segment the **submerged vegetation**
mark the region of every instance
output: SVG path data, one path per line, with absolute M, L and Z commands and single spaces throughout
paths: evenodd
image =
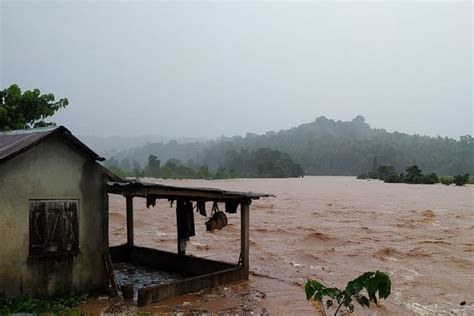
M 85 302 L 87 298 L 87 295 L 80 295 L 71 293 L 71 294 L 61 296 L 45 298 L 32 298 L 27 296 L 15 298 L 11 297 L 0 297 L 0 315 L 20 313 L 30 313 L 34 314 L 47 313 L 55 313 L 62 312 Z
M 417 165 L 413 165 L 406 168 L 404 173 L 396 173 L 394 166 L 384 166 L 379 167 L 374 171 L 369 172 L 368 174 L 364 174 L 357 176 L 357 179 L 378 179 L 383 181 L 387 183 L 397 183 L 420 184 L 434 184 L 439 182 L 439 178 L 436 173 L 422 174 L 421 169 Z
M 353 302 L 354 298 L 362 307 L 369 307 L 371 301 L 377 304 L 379 300 L 387 298 L 391 292 L 391 281 L 388 275 L 379 271 L 374 272 L 366 272 L 348 283 L 345 289 L 334 288 L 330 288 L 314 280 L 308 280 L 305 285 L 306 298 L 309 300 L 314 299 L 320 302 L 326 297 L 325 305 L 326 309 L 335 308 L 334 316 L 338 313 L 343 305 L 351 314 L 355 309 Z
M 396 183 L 419 184 L 435 184 L 440 182 L 446 185 L 450 185 L 454 183 L 457 186 L 463 186 L 467 183 L 474 183 L 474 179 L 469 176 L 469 174 L 459 175 L 452 177 L 438 177 L 437 173 L 423 174 L 421 170 L 417 165 L 413 165 L 405 169 L 405 173 L 396 173 L 394 166 L 385 166 L 385 165 L 377 168 L 373 171 L 357 176 L 357 179 L 376 179 L 381 180 L 387 183 Z
M 462 175 L 461 174 L 454 176 L 450 177 L 446 177 L 444 176 L 440 178 L 442 184 L 447 185 L 455 184 L 457 186 L 463 186 L 466 184 L 474 184 L 474 177 L 469 175 L 470 174 L 466 174 Z
M 304 176 L 304 171 L 288 154 L 266 148 L 261 148 L 252 152 L 244 151 L 236 152 L 221 166 L 216 170 L 211 170 L 207 165 L 198 165 L 192 161 L 184 163 L 177 159 L 170 159 L 163 166 L 157 156 L 150 154 L 146 165 L 142 168 L 136 160 L 131 163 L 126 159 L 119 161 L 113 158 L 106 162 L 105 164 L 110 170 L 123 177 L 127 176 L 142 177 L 172 178 L 179 179 L 183 178 L 192 179 L 221 179 L 228 178 L 261 177 L 272 178 L 300 177 Z

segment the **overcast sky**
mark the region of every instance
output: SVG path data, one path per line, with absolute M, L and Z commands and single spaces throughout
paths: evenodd
M 410 2 L 336 3 L 324 2 L 302 3 L 145 2 L 131 1 L 98 3 L 81 1 L 53 2 L 1 1 L 1 38 L 0 81 L 2 89 L 16 82 L 24 89 L 36 88 L 70 100 L 70 106 L 57 114 L 53 119 L 81 135 L 146 135 L 212 137 L 284 129 L 312 121 L 319 116 L 348 121 L 361 113 L 372 126 L 394 131 L 455 137 L 473 133 L 473 31 L 472 24 L 473 6 L 471 2 Z

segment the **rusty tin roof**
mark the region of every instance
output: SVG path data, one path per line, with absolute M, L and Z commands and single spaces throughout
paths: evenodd
M 239 200 L 249 200 L 258 199 L 262 197 L 276 197 L 272 194 L 249 192 L 245 192 L 231 191 L 213 188 L 175 186 L 155 183 L 151 183 L 128 180 L 129 181 L 113 182 L 108 182 L 108 193 L 127 195 L 142 197 L 153 196 L 159 199 L 169 199 L 188 198 L 191 200 L 205 200 L 216 201 Z
M 100 161 L 106 160 L 88 147 L 72 134 L 68 129 L 63 126 L 57 127 L 41 128 L 20 130 L 5 132 L 0 132 L 0 164 L 12 158 L 53 137 L 57 137 L 65 140 L 95 160 Z

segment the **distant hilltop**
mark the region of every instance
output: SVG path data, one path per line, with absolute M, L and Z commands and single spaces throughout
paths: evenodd
M 157 156 L 162 162 L 173 159 L 187 165 L 206 166 L 213 170 L 220 168 L 239 171 L 246 168 L 246 157 L 252 152 L 262 148 L 268 148 L 289 154 L 293 160 L 302 167 L 306 175 L 357 175 L 371 169 L 376 165 L 390 165 L 401 171 L 408 165 L 416 164 L 427 172 L 435 172 L 441 175 L 449 175 L 463 173 L 474 174 L 474 141 L 470 135 L 463 136 L 458 140 L 448 138 L 413 135 L 371 128 L 366 122 L 363 116 L 358 115 L 352 121 L 336 121 L 322 116 L 309 123 L 285 130 L 267 132 L 261 135 L 249 133 L 245 136 L 221 137 L 215 140 L 180 143 L 176 141 L 160 142 L 151 142 L 138 147 L 126 149 L 108 156 L 123 168 L 146 164 L 150 154 Z

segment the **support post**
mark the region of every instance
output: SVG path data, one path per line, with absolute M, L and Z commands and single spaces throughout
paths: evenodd
M 243 268 L 243 278 L 248 280 L 249 274 L 249 208 L 251 201 L 245 201 L 241 203 L 241 261 Z
M 134 244 L 134 240 L 133 211 L 133 196 L 129 195 L 125 195 L 126 201 L 126 211 L 127 231 L 127 243 L 128 245 L 132 245 Z

